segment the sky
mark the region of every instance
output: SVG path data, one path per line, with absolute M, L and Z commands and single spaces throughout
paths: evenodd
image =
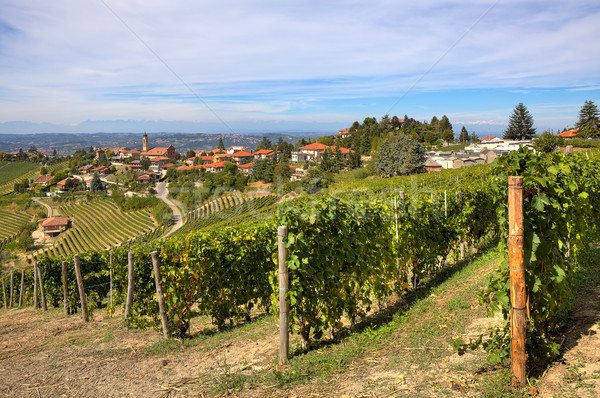
M 482 136 L 502 132 L 514 107 L 521 102 L 527 106 L 539 131 L 572 127 L 585 100 L 600 101 L 600 1 L 517 0 L 425 1 L 372 0 L 368 1 L 305 0 L 198 1 L 114 0 L 0 0 L 0 133 L 156 131 L 189 132 L 305 131 L 335 132 L 367 117 L 407 116 L 423 121 L 447 114 L 457 133 L 462 125 Z

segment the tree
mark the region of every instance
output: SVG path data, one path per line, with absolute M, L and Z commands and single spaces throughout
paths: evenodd
M 466 126 L 462 126 L 459 138 L 459 142 L 463 143 L 469 140 L 469 134 L 465 127 Z
M 100 179 L 99 175 L 96 173 L 94 173 L 94 175 L 90 184 L 90 191 L 93 192 L 97 192 L 102 190 L 103 189 L 102 185 L 102 181 Z
M 195 151 L 191 150 L 188 150 L 186 153 L 186 159 L 193 158 L 196 156 Z
M 276 182 L 287 182 L 290 180 L 292 173 L 291 169 L 288 163 L 283 161 L 282 161 L 274 168 L 273 175 L 273 180 Z
M 148 170 L 151 164 L 150 160 L 149 158 L 144 156 L 144 157 L 141 158 L 140 163 L 140 168 L 143 170 Z
M 348 161 L 348 165 L 349 169 L 353 169 L 360 168 L 362 165 L 361 155 L 360 155 L 359 151 L 355 150 L 350 153 Z
M 332 146 L 334 145 L 334 140 L 333 136 L 322 136 L 317 139 L 317 142 L 323 144 L 323 145 Z
M 217 144 L 217 149 L 224 150 L 225 148 L 224 144 L 221 137 L 220 139 L 219 137 L 218 146 Z
M 579 118 L 576 126 L 579 130 L 580 135 L 585 138 L 598 137 L 600 134 L 600 113 L 597 107 L 592 100 L 585 102 L 581 109 L 579 113 Z
M 48 171 L 46 167 L 42 166 L 40 170 L 40 175 L 47 175 L 48 173 Z
M 256 146 L 256 150 L 267 149 L 271 149 L 272 145 L 273 146 L 271 141 L 265 136 L 263 136 L 261 141 L 257 147 Z
M 549 153 L 553 151 L 564 143 L 564 138 L 555 136 L 550 130 L 546 130 L 538 137 L 534 139 L 533 144 L 534 149 L 541 152 Z
M 323 171 L 318 168 L 311 168 L 308 172 L 306 176 L 301 180 L 301 184 L 303 188 L 306 192 L 310 194 L 315 193 L 322 189 L 326 188 L 328 185 L 334 181 L 333 176 L 328 172 Z
M 524 103 L 519 103 L 515 108 L 511 116 L 510 116 L 507 130 L 503 133 L 503 138 L 517 140 L 530 139 L 535 135 L 536 129 L 532 127 L 534 123 L 533 119 Z
M 406 135 L 400 135 L 391 141 L 387 140 L 382 141 L 375 155 L 375 166 L 379 174 L 383 176 L 404 175 L 415 173 L 420 171 L 426 159 L 425 148 L 419 143 Z

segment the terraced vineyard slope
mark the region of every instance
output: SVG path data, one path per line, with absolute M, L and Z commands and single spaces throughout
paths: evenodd
M 186 216 L 185 223 L 182 228 L 177 231 L 175 235 L 184 235 L 191 231 L 209 227 L 216 228 L 234 223 L 239 224 L 250 222 L 259 219 L 263 219 L 266 217 L 267 209 L 275 204 L 277 197 L 273 195 L 258 197 L 239 195 L 225 195 L 207 203 L 201 207 L 188 213 Z
M 30 179 L 37 175 L 41 165 L 30 162 L 8 162 L 0 162 L 0 195 L 8 194 L 13 191 L 13 187 L 15 183 L 25 178 Z
M 93 249 L 105 249 L 119 244 L 141 235 L 145 235 L 157 228 L 149 209 L 145 209 L 127 212 L 122 212 L 115 203 L 108 199 L 96 199 L 91 202 L 82 202 L 65 204 L 55 207 L 54 214 L 59 214 L 70 218 L 73 226 L 52 241 L 52 246 L 41 249 L 33 255 L 34 259 L 43 254 L 54 256 L 65 256 Z

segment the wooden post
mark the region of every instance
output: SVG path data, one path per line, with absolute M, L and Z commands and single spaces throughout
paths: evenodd
M 88 310 L 87 303 L 87 299 L 84 291 L 84 287 L 83 283 L 80 269 L 79 258 L 77 254 L 74 257 L 74 262 L 75 274 L 78 286 L 82 312 L 82 317 L 85 322 L 89 322 Z
M 1 280 L 2 278 L 2 283 L 3 301 L 3 306 L 5 310 L 7 307 L 6 293 L 5 288 L 4 276 L 0 275 Z
M 127 290 L 126 303 L 124 317 L 128 318 L 130 311 L 133 299 L 134 287 L 134 253 L 130 251 L 128 254 L 128 286 Z
M 112 261 L 112 253 L 113 252 L 109 253 L 109 268 L 110 288 L 110 306 L 112 312 L 113 310 L 113 280 Z
M 24 286 L 25 272 L 23 268 L 21 271 L 21 281 L 19 293 L 19 306 L 20 308 L 23 304 L 24 296 Z
M 37 275 L 39 284 L 39 288 L 41 299 L 42 307 L 44 311 L 48 311 L 46 300 L 45 291 L 41 269 L 37 266 Z
M 65 315 L 69 316 L 68 299 L 67 272 L 67 268 L 66 261 L 62 261 L 62 273 L 63 295 L 63 301 L 64 311 Z
M 287 226 L 278 226 L 278 252 L 279 274 L 279 293 L 280 315 L 280 329 L 279 352 L 279 364 L 282 365 L 287 363 L 289 355 L 289 344 L 288 317 L 289 307 L 286 300 L 286 296 L 289 287 L 288 270 L 286 263 L 287 255 L 287 249 L 284 245 L 284 239 L 288 234 Z
M 520 388 L 526 385 L 526 353 L 525 349 L 526 335 L 527 294 L 525 280 L 524 255 L 523 201 L 523 177 L 508 177 L 509 238 L 508 242 L 509 258 L 510 282 L 511 312 L 510 322 L 511 342 L 511 365 L 513 377 Z
M 33 297 L 34 301 L 34 308 L 39 308 L 38 297 L 37 290 L 38 292 L 37 264 L 37 262 L 34 262 L 34 271 L 33 275 L 34 283 Z
M 152 251 L 151 254 L 154 272 L 155 282 L 159 307 L 164 338 L 169 338 L 170 334 L 167 316 L 165 310 L 164 298 L 162 289 L 160 267 L 158 255 L 158 251 Z
M 10 276 L 10 281 L 9 300 L 9 307 L 12 308 L 14 304 L 13 298 L 14 296 L 14 270 L 12 270 Z

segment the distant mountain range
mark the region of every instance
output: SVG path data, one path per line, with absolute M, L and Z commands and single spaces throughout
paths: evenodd
M 56 150 L 59 155 L 68 155 L 80 149 L 88 150 L 90 146 L 95 148 L 112 147 L 142 148 L 142 139 L 143 133 L 104 133 L 82 134 L 60 133 L 43 133 L 39 134 L 0 134 L 0 152 L 16 151 L 20 149 L 26 151 L 34 145 L 38 150 L 50 153 Z M 180 154 L 184 154 L 189 150 L 208 150 L 216 148 L 220 137 L 225 146 L 238 145 L 248 146 L 254 148 L 259 144 L 263 136 L 268 137 L 274 145 L 280 137 L 285 141 L 295 144 L 299 139 L 304 138 L 316 137 L 333 133 L 298 133 L 294 134 L 276 133 L 252 134 L 215 134 L 193 133 L 163 133 L 148 133 L 150 147 L 165 147 L 172 144 Z

